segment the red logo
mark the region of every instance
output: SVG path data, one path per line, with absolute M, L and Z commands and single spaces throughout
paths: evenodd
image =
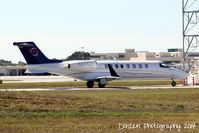
M 36 48 L 32 48 L 30 51 L 30 52 L 33 56 L 37 56 L 38 54 L 38 50 Z

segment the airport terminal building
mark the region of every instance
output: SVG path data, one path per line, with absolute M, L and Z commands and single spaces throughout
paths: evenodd
M 157 60 L 166 62 L 168 64 L 176 63 L 178 64 L 182 62 L 182 49 L 178 49 L 176 48 L 174 49 L 168 49 L 168 51 L 166 52 L 157 52 L 139 51 L 135 51 L 135 49 L 125 49 L 125 52 L 123 53 L 99 53 L 91 52 L 91 60 L 127 60 L 138 61 L 142 61 Z M 199 56 L 199 53 L 198 54 Z
M 24 75 L 24 74 L 26 70 L 26 66 L 0 66 L 0 76 L 15 76 Z

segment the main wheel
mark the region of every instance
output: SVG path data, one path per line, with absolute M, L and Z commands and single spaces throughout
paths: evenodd
M 173 80 L 171 84 L 174 88 L 176 86 L 176 82 L 174 81 Z
M 105 86 L 105 84 L 101 84 L 99 81 L 98 86 L 100 88 L 104 88 Z
M 93 88 L 94 84 L 94 82 L 92 81 L 88 81 L 87 84 L 88 89 L 89 88 Z

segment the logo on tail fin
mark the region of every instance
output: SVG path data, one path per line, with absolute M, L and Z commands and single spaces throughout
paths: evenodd
M 34 56 L 38 56 L 38 50 L 36 48 L 32 48 L 30 51 L 30 53 Z

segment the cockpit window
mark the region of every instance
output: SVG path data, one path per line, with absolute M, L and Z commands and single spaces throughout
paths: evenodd
M 169 66 L 164 63 L 160 63 L 160 67 L 163 68 L 171 68 Z

